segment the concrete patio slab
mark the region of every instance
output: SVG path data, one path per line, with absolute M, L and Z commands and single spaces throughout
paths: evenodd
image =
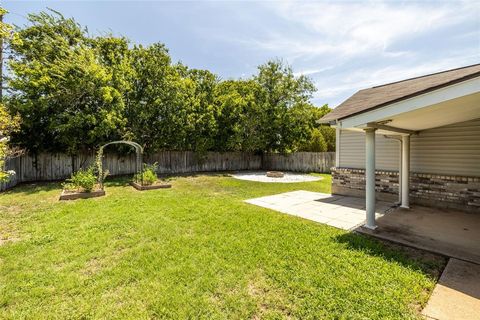
M 350 230 L 364 224 L 365 221 L 364 200 L 358 198 L 306 191 L 301 190 L 247 200 L 245 202 L 281 212 L 346 230 Z M 380 217 L 390 209 L 391 204 L 379 201 L 377 204 L 377 216 Z
M 392 211 L 392 212 L 377 219 L 378 228 L 374 231 L 364 228 L 359 227 L 356 231 L 368 234 L 378 238 L 429 251 L 440 254 L 445 256 L 480 264 L 480 214 L 468 213 L 450 209 L 440 209 L 418 206 L 413 206 L 409 209 L 403 209 L 399 208 Z
M 480 319 L 480 265 L 458 260 L 454 258 L 450 259 L 425 308 L 421 313 L 428 318 L 426 319 L 451 320 L 459 319 L 466 320 Z

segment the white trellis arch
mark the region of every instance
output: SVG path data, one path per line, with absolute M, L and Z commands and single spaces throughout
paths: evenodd
M 143 147 L 139 144 L 135 142 L 131 141 L 127 141 L 121 140 L 123 141 L 115 141 L 107 143 L 101 146 L 98 151 L 96 162 L 97 160 L 98 177 L 98 181 L 101 189 L 103 190 L 103 181 L 104 177 L 103 166 L 103 152 L 105 148 L 110 145 L 117 144 L 125 144 L 134 147 L 136 152 L 135 172 L 135 176 L 142 171 L 143 157 Z

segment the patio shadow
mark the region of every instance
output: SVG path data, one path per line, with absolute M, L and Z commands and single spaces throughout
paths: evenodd
M 345 233 L 334 237 L 334 240 L 345 245 L 347 249 L 352 250 L 360 251 L 371 256 L 380 257 L 388 261 L 395 262 L 400 264 L 405 267 L 412 268 L 420 271 L 425 274 L 430 276 L 435 279 L 439 279 L 440 276 L 447 263 L 448 259 L 443 256 L 405 246 L 400 245 L 387 241 L 376 239 L 367 235 L 352 233 Z
M 34 194 L 40 192 L 48 192 L 53 190 L 57 190 L 61 191 L 62 187 L 60 182 L 56 181 L 52 182 L 23 182 L 18 184 L 10 189 L 4 191 L 0 193 L 4 195 L 12 194 L 21 195 L 29 195 Z
M 323 198 L 317 199 L 316 198 L 315 202 L 335 205 L 354 209 L 361 210 L 365 210 L 365 199 L 357 197 L 336 195 L 332 194 L 331 196 Z M 382 201 L 376 200 L 376 212 L 382 214 L 383 214 L 390 210 L 394 205 L 393 203 Z

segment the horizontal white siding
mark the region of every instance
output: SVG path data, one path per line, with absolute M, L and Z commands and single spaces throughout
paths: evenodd
M 340 134 L 340 167 L 357 168 L 363 169 L 365 165 L 365 133 L 342 130 Z M 399 164 L 399 155 L 400 145 L 397 140 L 389 139 L 386 138 L 382 135 L 376 135 L 376 168 L 382 170 L 398 170 Z
M 422 131 L 417 135 L 411 136 L 411 168 L 412 172 L 470 176 L 480 176 L 480 119 L 470 121 Z M 340 167 L 364 168 L 365 158 L 365 134 L 361 133 L 342 130 L 340 142 Z M 399 147 L 398 142 L 387 139 L 380 135 L 376 135 L 376 168 L 382 170 L 398 170 L 399 160 Z
M 340 167 L 357 168 L 364 168 L 365 162 L 365 134 L 361 133 L 347 131 L 342 129 L 340 132 L 340 148 L 336 151 L 340 153 L 339 154 Z
M 411 168 L 412 172 L 432 173 L 456 175 L 469 176 L 480 176 L 480 119 L 477 120 L 455 124 L 423 131 L 416 136 L 412 136 L 411 141 Z

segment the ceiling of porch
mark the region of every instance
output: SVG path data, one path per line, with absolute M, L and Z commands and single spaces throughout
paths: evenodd
M 381 123 L 396 128 L 418 131 L 439 127 L 455 123 L 463 122 L 475 119 L 480 118 L 480 92 L 477 93 L 446 101 L 426 107 L 408 112 L 403 113 L 390 117 L 377 120 L 376 122 Z

